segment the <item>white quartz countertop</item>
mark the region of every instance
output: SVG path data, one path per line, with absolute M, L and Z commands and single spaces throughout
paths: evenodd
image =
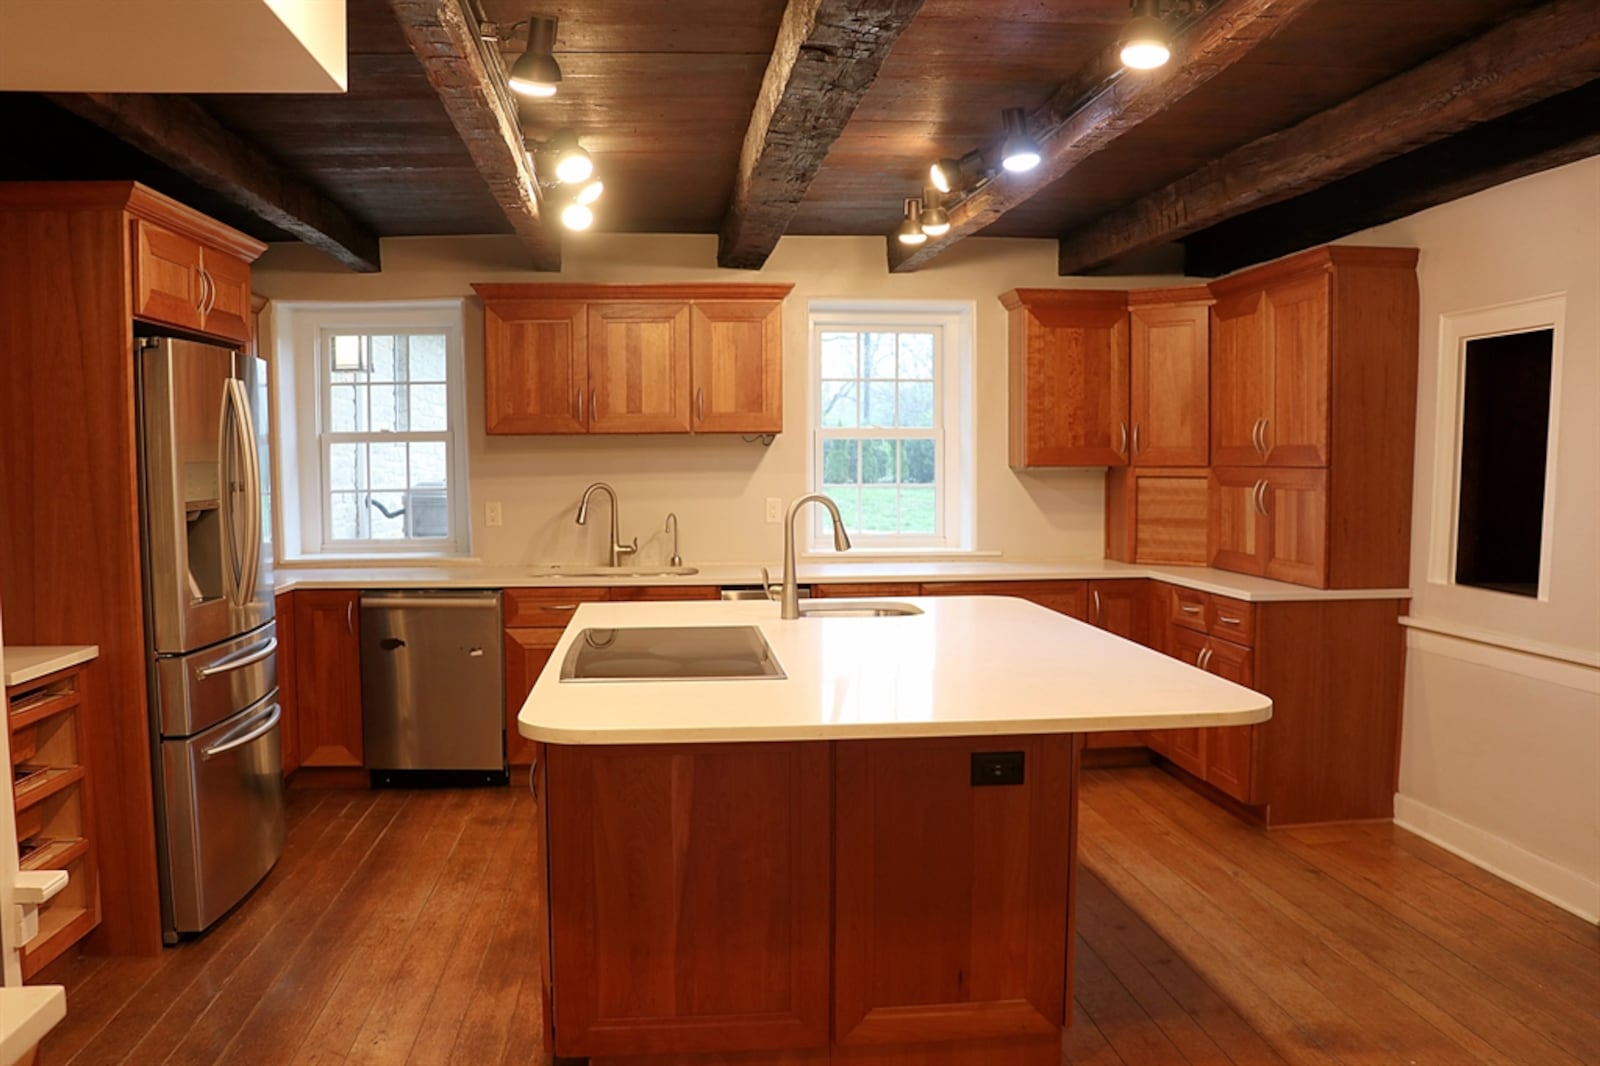
M 98 656 L 98 645 L 72 646 L 8 646 L 4 648 L 4 683 L 7 687 L 25 683 L 54 672 L 92 660 Z
M 1012 562 L 988 559 L 957 562 L 842 561 L 802 562 L 798 568 L 798 582 L 803 585 L 839 583 L 1066 580 L 1155 578 L 1180 586 L 1254 602 L 1409 598 L 1409 589 L 1352 589 L 1320 590 L 1215 569 L 1199 567 L 1131 565 L 1108 560 L 1057 562 Z M 762 564 L 707 564 L 690 576 L 652 575 L 642 566 L 641 573 L 602 577 L 550 577 L 531 565 L 513 566 L 449 565 L 394 567 L 279 568 L 275 571 L 277 592 L 300 588 L 479 588 L 633 586 L 760 586 Z M 776 560 L 769 567 L 774 582 L 781 578 L 781 567 Z
M 519 731 L 528 738 L 561 744 L 616 744 L 1000 735 L 1251 724 L 1271 717 L 1268 697 L 1027 601 L 1001 595 L 895 599 L 922 608 L 923 614 L 899 617 L 780 620 L 778 604 L 763 601 L 711 602 L 586 603 L 580 606 L 519 713 Z M 787 676 L 781 680 L 561 681 L 558 674 L 569 648 L 585 628 L 756 625 Z
M 0 1064 L 7 1066 L 22 1060 L 65 1015 L 65 991 L 62 985 L 42 985 L 38 986 L 19 986 L 0 988 Z

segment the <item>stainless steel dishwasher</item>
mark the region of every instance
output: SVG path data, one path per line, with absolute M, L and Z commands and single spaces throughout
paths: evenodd
M 505 758 L 502 634 L 499 595 L 493 591 L 384 591 L 363 593 L 360 600 L 362 710 L 365 759 L 374 785 L 503 784 L 508 781 Z

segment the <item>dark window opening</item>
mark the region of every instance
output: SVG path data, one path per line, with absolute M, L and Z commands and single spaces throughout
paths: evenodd
M 1459 514 L 1457 530 L 1456 583 L 1531 597 L 1537 596 L 1540 570 L 1552 367 L 1553 328 L 1469 340 L 1465 345 Z

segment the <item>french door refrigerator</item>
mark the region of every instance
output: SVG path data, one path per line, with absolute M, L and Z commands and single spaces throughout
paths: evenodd
M 149 685 L 164 937 L 168 943 L 212 925 L 259 883 L 281 854 L 285 832 L 271 553 L 264 361 L 229 348 L 169 337 L 143 337 L 136 341 L 141 499 Z

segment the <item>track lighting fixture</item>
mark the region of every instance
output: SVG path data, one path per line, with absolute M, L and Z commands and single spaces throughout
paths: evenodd
M 921 201 L 915 198 L 907 198 L 905 202 L 905 211 L 904 218 L 897 230 L 897 237 L 901 243 L 912 246 L 924 244 L 927 238 L 921 223 Z
M 563 208 L 560 215 L 563 226 L 568 230 L 581 231 L 589 229 L 594 220 L 594 215 L 592 210 L 587 204 L 574 201 Z
M 935 187 L 928 187 L 924 191 L 920 216 L 920 228 L 927 237 L 938 238 L 949 232 L 951 224 L 948 214 L 943 206 L 943 193 Z
M 603 191 L 603 183 L 598 179 L 591 179 L 579 186 L 574 196 L 574 203 L 586 206 L 592 204 L 599 199 Z
M 1167 63 L 1171 54 L 1172 36 L 1170 28 L 1161 17 L 1162 7 L 1160 0 L 1133 0 L 1132 15 L 1119 37 L 1120 57 L 1125 67 L 1137 70 L 1157 69 Z
M 949 193 L 959 185 L 960 164 L 958 160 L 947 158 L 938 161 L 930 166 L 929 177 L 932 187 L 941 193 Z
M 571 128 L 557 130 L 544 149 L 555 157 L 555 177 L 563 183 L 576 183 L 588 180 L 594 173 L 593 161 L 586 150 L 581 147 L 576 134 Z
M 558 18 L 534 14 L 529 17 L 527 46 L 522 54 L 510 68 L 508 81 L 510 88 L 519 93 L 533 97 L 550 97 L 555 95 L 563 74 L 553 55 Z
M 1042 153 L 1038 142 L 1028 133 L 1026 112 L 1021 108 L 1008 108 L 1003 111 L 1003 121 L 1006 133 L 1001 152 L 1003 169 L 1013 173 L 1020 173 L 1032 170 L 1041 162 Z

